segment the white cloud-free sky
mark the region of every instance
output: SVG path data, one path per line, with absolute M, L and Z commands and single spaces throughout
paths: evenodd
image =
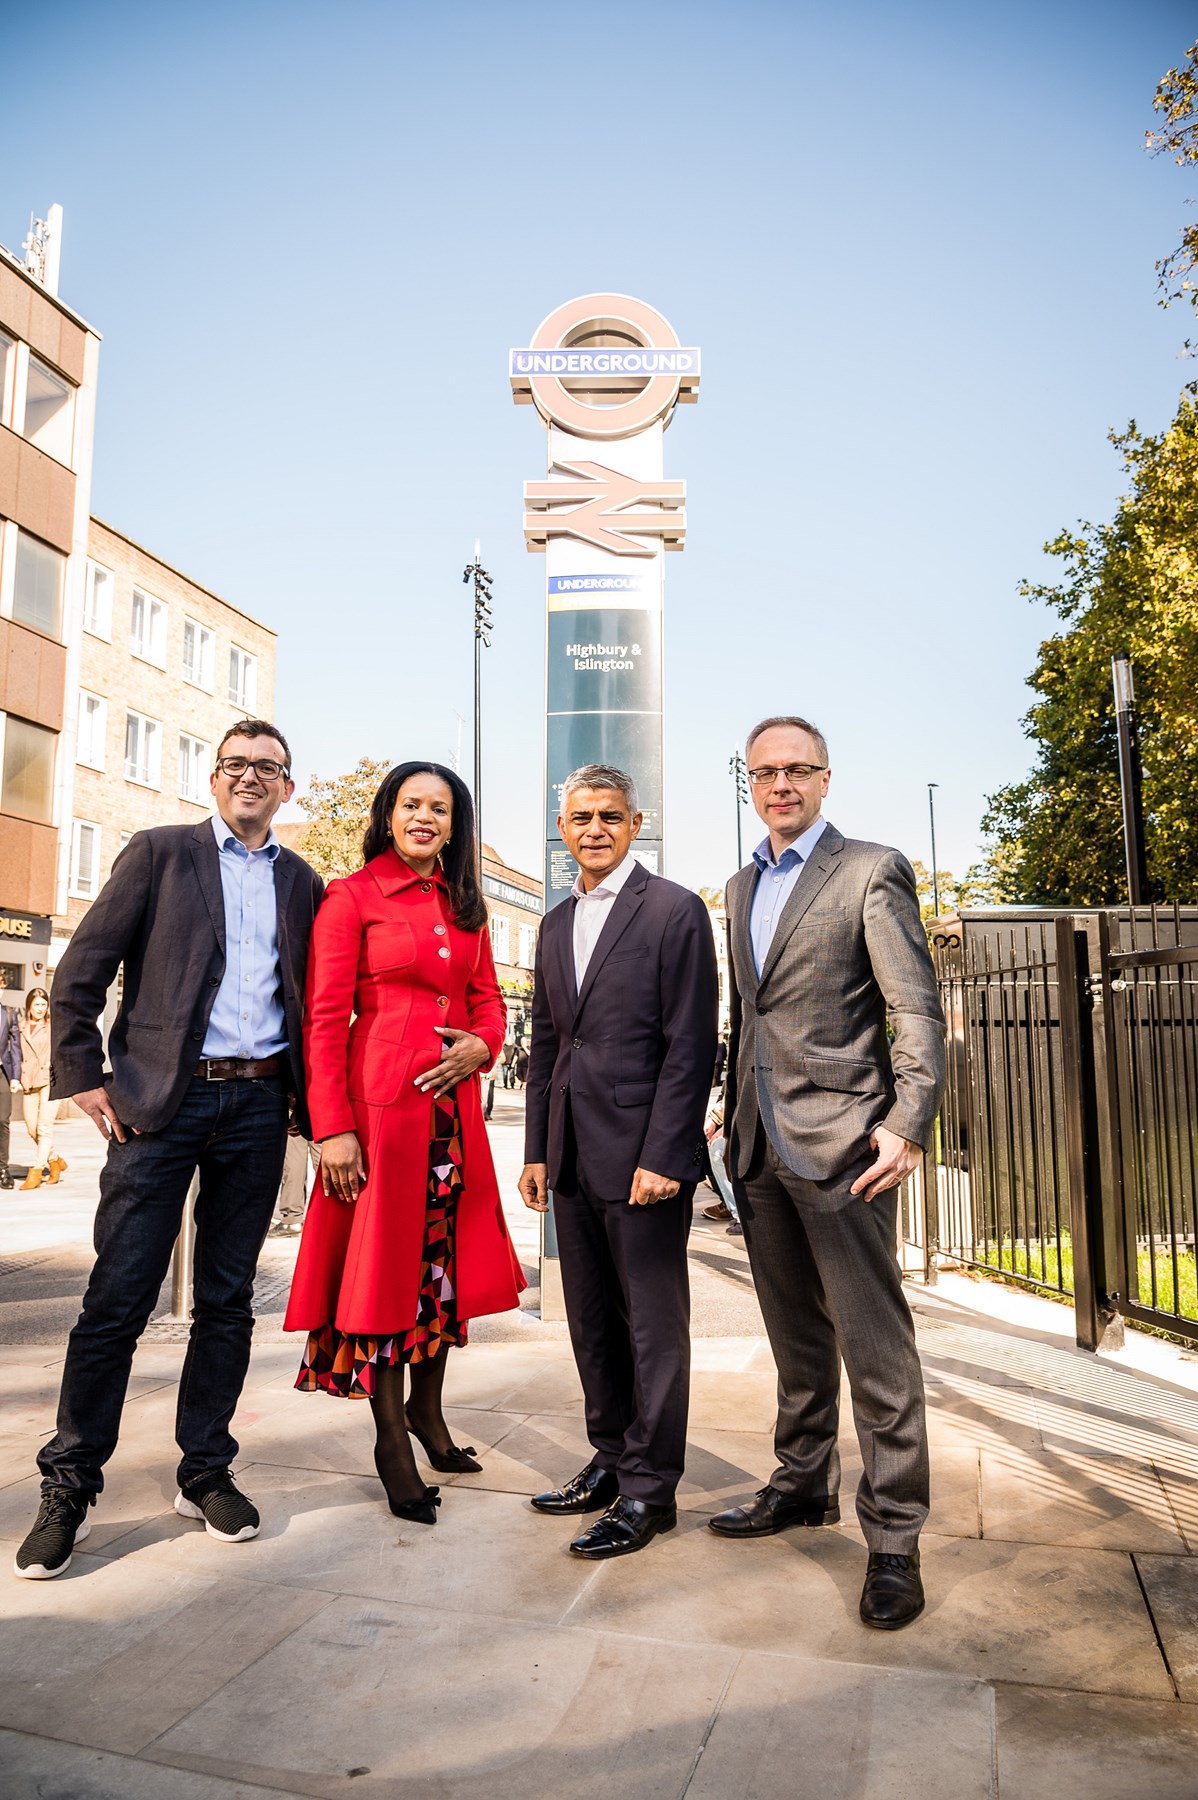
M 93 510 L 281 632 L 277 718 L 294 743 L 299 777 L 344 771 L 360 756 L 451 758 L 464 715 L 463 768 L 470 770 L 471 634 L 462 570 L 478 536 L 495 582 L 495 645 L 485 660 L 485 832 L 504 856 L 540 869 L 544 563 L 522 548 L 521 482 L 544 473 L 544 437 L 533 410 L 511 406 L 505 357 L 560 300 L 599 289 L 643 296 L 705 353 L 700 405 L 680 410 L 666 438 L 666 474 L 688 480 L 688 547 L 667 562 L 667 872 L 691 885 L 721 883 L 735 862 L 729 754 L 761 713 L 805 711 L 830 737 L 834 775 L 827 811 L 847 834 L 877 837 L 928 861 L 926 782 L 936 781 L 940 863 L 960 870 L 976 856 L 984 795 L 1027 769 L 1024 680 L 1051 619 L 1017 596 L 1019 577 L 1045 574 L 1040 545 L 1063 524 L 1109 515 L 1123 481 L 1107 428 L 1164 425 L 1190 369 L 1177 358 L 1188 321 L 1157 309 L 1153 267 L 1185 222 L 1186 177 L 1142 148 L 1156 82 L 1194 37 L 1192 11 L 1181 4 L 781 4 L 501 5 L 219 0 L 202 8 L 11 1 L 2 26 L 9 101 L 0 118 L 0 242 L 19 247 L 31 212 L 65 206 L 62 295 L 104 334 Z

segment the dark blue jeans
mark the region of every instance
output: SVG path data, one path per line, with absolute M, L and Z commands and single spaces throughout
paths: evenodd
M 93 1233 L 97 1257 L 77 1324 L 69 1337 L 55 1435 L 37 1457 L 43 1484 L 95 1495 L 103 1488 L 102 1468 L 115 1449 L 134 1350 L 150 1316 L 169 1266 L 192 1176 L 198 1168 L 192 1326 L 178 1394 L 176 1437 L 182 1456 L 177 1473 L 180 1485 L 230 1464 L 239 1449 L 228 1428 L 248 1369 L 253 1325 L 252 1294 L 255 1269 L 278 1193 L 287 1136 L 287 1083 L 280 1080 L 210 1082 L 195 1078 L 178 1111 L 164 1130 L 110 1143 Z

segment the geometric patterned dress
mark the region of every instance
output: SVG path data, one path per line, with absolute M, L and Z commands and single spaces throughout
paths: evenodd
M 455 1232 L 457 1205 L 463 1182 L 462 1134 L 455 1093 L 451 1094 L 433 1099 L 424 1243 L 417 1315 L 413 1328 L 387 1336 L 341 1333 L 332 1322 L 309 1333 L 296 1386 L 300 1391 L 322 1391 L 339 1397 L 368 1398 L 374 1394 L 378 1366 L 418 1362 L 436 1356 L 442 1348 L 467 1344 L 467 1324 L 457 1318 L 455 1286 Z

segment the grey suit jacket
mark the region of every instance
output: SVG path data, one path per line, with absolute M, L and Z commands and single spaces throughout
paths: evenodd
M 781 916 L 759 978 L 749 933 L 750 910 L 760 871 L 753 862 L 731 878 L 727 891 L 732 984 L 728 1091 L 725 1119 L 734 1175 L 748 1175 L 760 1120 L 779 1158 L 797 1174 L 814 1181 L 834 1178 L 867 1153 L 869 1133 L 879 1125 L 926 1147 L 931 1140 L 945 1075 L 945 1026 L 910 865 L 899 851 L 845 838 L 829 823 L 804 866 Z

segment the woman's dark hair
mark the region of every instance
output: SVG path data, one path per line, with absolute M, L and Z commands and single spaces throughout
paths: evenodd
M 35 987 L 28 993 L 25 1006 L 25 1015 L 27 1019 L 31 1017 L 32 1002 L 39 997 L 45 1000 L 49 1009 L 49 994 L 43 987 Z
M 396 766 L 388 773 L 374 797 L 363 843 L 363 859 L 368 863 L 391 845 L 391 819 L 401 788 L 414 775 L 425 773 L 438 777 L 450 788 L 453 800 L 451 837 L 441 854 L 441 864 L 446 880 L 455 923 L 461 930 L 478 931 L 486 925 L 488 915 L 480 884 L 476 853 L 474 808 L 469 790 L 456 772 L 433 762 L 408 761 Z

